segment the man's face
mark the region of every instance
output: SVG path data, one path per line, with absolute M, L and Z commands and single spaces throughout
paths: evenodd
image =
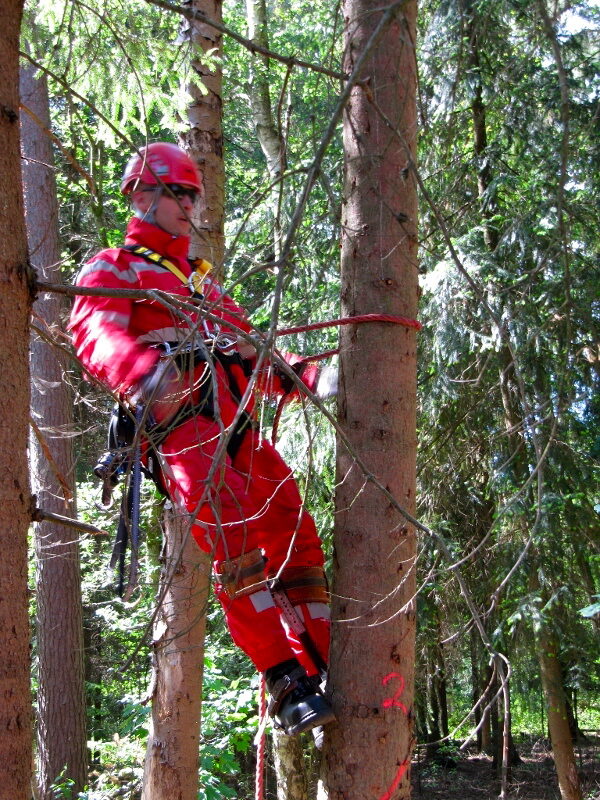
M 167 185 L 171 188 L 163 187 L 154 209 L 154 220 L 158 226 L 174 236 L 188 236 L 191 231 L 191 216 L 198 193 L 189 187 L 177 185 Z M 140 187 L 133 194 L 133 200 L 136 207 L 143 213 L 147 213 L 151 208 L 156 198 L 156 187 Z

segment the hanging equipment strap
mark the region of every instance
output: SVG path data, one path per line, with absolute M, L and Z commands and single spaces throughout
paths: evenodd
M 321 655 L 296 609 L 291 602 L 283 585 L 280 579 L 269 581 L 269 588 L 272 596 L 276 604 L 280 609 L 284 617 L 290 628 L 299 639 L 306 653 L 311 659 L 324 680 L 327 674 L 327 664 Z
M 129 457 L 130 467 L 129 486 L 123 494 L 119 524 L 111 557 L 110 565 L 111 569 L 118 568 L 118 596 L 128 599 L 135 588 L 137 581 L 139 558 L 139 539 L 141 475 L 141 451 L 139 430 L 144 410 L 140 405 L 135 411 L 136 430 L 133 449 Z M 128 544 L 130 544 L 131 554 L 127 587 L 125 587 L 125 561 Z

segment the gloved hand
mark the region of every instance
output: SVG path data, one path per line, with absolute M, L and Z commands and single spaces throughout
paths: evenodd
M 335 365 L 329 365 L 321 369 L 317 382 L 316 391 L 315 393 L 319 399 L 326 400 L 337 396 L 338 390 L 338 367 Z

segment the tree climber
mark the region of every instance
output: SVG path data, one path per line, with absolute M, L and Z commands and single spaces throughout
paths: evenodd
M 253 415 L 253 391 L 247 391 L 257 360 L 256 349 L 234 331 L 250 332 L 247 317 L 211 276 L 209 263 L 188 261 L 193 206 L 202 193 L 202 178 L 195 163 L 176 145 L 160 142 L 149 145 L 131 158 L 124 173 L 120 190 L 131 199 L 133 211 L 124 246 L 101 251 L 84 265 L 77 279 L 78 286 L 111 289 L 161 290 L 187 302 L 179 306 L 122 297 L 78 296 L 69 322 L 77 355 L 85 367 L 131 409 L 146 407 L 149 419 L 145 436 L 160 442 L 157 448 L 164 483 L 173 502 L 191 515 L 194 540 L 214 558 L 215 590 L 234 640 L 264 674 L 271 697 L 270 711 L 277 724 L 290 736 L 334 720 L 333 711 L 319 690 L 318 665 L 327 661 L 329 641 L 329 609 L 322 548 L 313 520 L 304 508 L 293 474 L 272 445 L 260 436 Z M 313 657 L 284 617 L 268 581 L 277 577 L 313 645 Z M 272 364 L 260 374 L 259 388 L 284 394 L 295 388 L 289 376 Z M 313 365 L 298 373 L 310 390 L 316 390 L 320 371 Z M 215 457 L 225 436 L 227 447 L 217 464 Z M 292 366 L 299 358 L 289 355 L 284 357 Z

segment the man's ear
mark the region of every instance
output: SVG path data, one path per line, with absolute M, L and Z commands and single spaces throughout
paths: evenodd
M 153 193 L 140 190 L 135 190 L 131 196 L 131 200 L 133 209 L 144 214 L 148 212 L 152 203 Z

